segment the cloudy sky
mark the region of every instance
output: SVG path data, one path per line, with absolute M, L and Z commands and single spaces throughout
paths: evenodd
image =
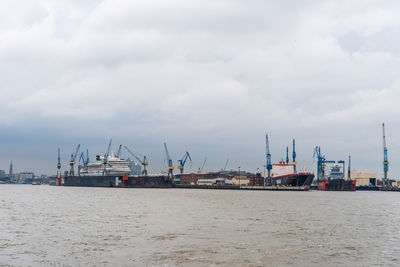
M 285 157 L 286 146 L 296 137 L 299 166 L 312 170 L 314 146 L 319 145 L 328 159 L 339 160 L 352 156 L 352 169 L 382 173 L 382 122 L 386 121 L 391 179 L 400 177 L 400 143 L 396 137 L 400 134 L 399 120 L 400 110 L 400 3 L 396 1 L 264 1 L 214 0 L 193 1 L 71 0 L 4 0 L 0 13 L 0 167 L 7 170 L 11 159 L 17 171 L 28 170 L 50 174 L 56 171 L 57 147 L 61 147 L 64 166 L 77 144 L 89 149 L 91 155 L 104 154 L 109 138 L 113 138 L 113 151 L 121 143 L 149 157 L 151 171 L 158 172 L 165 167 L 162 143 L 167 141 L 172 159 L 177 160 L 188 150 L 192 156 L 191 170 L 196 170 L 207 156 L 206 170 L 220 170 L 229 157 L 228 169 L 239 167 L 253 172 L 265 164 L 265 132 L 269 133 L 273 162 Z

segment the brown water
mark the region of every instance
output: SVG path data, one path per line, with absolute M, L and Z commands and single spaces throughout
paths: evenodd
M 170 189 L 135 189 L 85 188 L 19 185 L 0 185 L 0 265 L 21 266 L 209 266 L 321 266 L 400 266 L 400 192 L 279 192 Z

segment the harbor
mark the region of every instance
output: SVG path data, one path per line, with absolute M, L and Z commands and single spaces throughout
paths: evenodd
M 315 162 L 315 171 L 310 172 L 298 171 L 298 167 L 295 138 L 292 142 L 292 150 L 289 154 L 289 147 L 286 147 L 286 160 L 282 159 L 277 163 L 272 163 L 268 133 L 265 137 L 265 162 L 264 169 L 256 173 L 243 170 L 239 165 L 238 170 L 228 169 L 229 157 L 224 166 L 220 171 L 203 172 L 207 157 L 197 172 L 185 172 L 186 163 L 193 161 L 191 156 L 187 150 L 181 159 L 177 160 L 178 173 L 174 173 L 175 165 L 169 153 L 167 143 L 163 143 L 166 162 L 164 173 L 152 173 L 149 169 L 149 162 L 146 155 L 139 154 L 130 149 L 125 145 L 119 144 L 116 154 L 112 152 L 112 139 L 110 139 L 105 153 L 95 155 L 91 160 L 88 149 L 80 151 L 81 146 L 79 143 L 68 161 L 69 171 L 63 171 L 60 149 L 58 149 L 57 168 L 57 175 L 36 177 L 30 172 L 22 172 L 17 176 L 13 174 L 13 163 L 11 162 L 8 178 L 3 170 L 1 183 L 17 183 L 39 185 L 43 183 L 58 186 L 104 187 L 137 188 L 171 188 L 253 190 L 272 191 L 306 191 L 310 190 L 333 191 L 399 191 L 400 180 L 388 179 L 388 161 L 385 130 L 385 124 L 383 123 L 383 178 L 378 180 L 376 173 L 361 173 L 351 169 L 351 156 L 348 157 L 346 172 L 346 161 L 342 159 L 338 160 L 327 159 L 320 146 L 315 146 L 312 157 Z M 123 157 L 123 150 L 133 158 Z

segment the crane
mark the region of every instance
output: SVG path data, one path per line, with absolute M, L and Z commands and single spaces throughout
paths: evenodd
M 103 162 L 104 166 L 103 175 L 107 174 L 106 173 L 106 168 L 109 155 L 111 147 L 112 141 L 112 140 L 111 138 L 109 143 L 108 148 L 105 155 L 104 154 Z
M 388 152 L 386 144 L 385 127 L 385 123 L 382 124 L 383 130 L 383 150 L 384 154 L 383 167 L 384 172 L 383 185 L 384 186 L 388 185 L 388 180 L 387 175 L 389 167 L 388 156 Z
M 351 157 L 349 154 L 349 158 L 348 171 L 348 180 L 351 181 L 351 164 L 350 166 L 351 162 Z
M 286 164 L 289 164 L 289 152 L 288 147 L 287 145 L 286 152 Z
M 185 164 L 188 158 L 191 162 L 192 160 L 190 156 L 189 152 L 186 151 L 186 152 L 182 158 L 183 159 L 178 160 L 179 164 L 178 169 L 180 169 L 180 173 L 182 174 L 183 173 Z
M 344 160 L 340 160 L 336 162 L 339 164 L 342 164 L 343 166 L 343 180 L 345 177 L 344 178 L 345 174 L 345 161 Z
M 79 160 L 80 162 L 82 159 L 83 166 L 87 166 L 89 162 L 89 153 L 87 148 L 86 153 L 86 157 L 84 152 L 81 153 Z
M 271 156 L 269 148 L 269 145 L 268 134 L 266 134 L 266 162 L 267 176 L 267 180 L 268 184 L 271 184 L 271 175 L 272 165 Z M 265 182 L 264 183 L 265 185 Z
M 222 170 L 221 175 L 223 175 L 224 174 L 229 161 L 229 158 L 227 158 L 227 160 L 223 169 Z
M 293 146 L 292 159 L 292 163 L 294 166 L 294 171 L 295 175 L 297 173 L 296 166 L 297 164 L 296 159 L 295 144 L 295 139 L 293 139 Z
M 173 170 L 174 168 L 172 160 L 169 155 L 166 143 L 164 142 L 165 153 L 167 158 L 168 164 L 168 178 L 172 180 L 173 176 Z
M 146 167 L 148 166 L 147 156 L 143 156 L 143 160 L 142 160 L 137 156 L 126 146 L 123 147 L 135 158 L 143 165 L 142 175 L 145 176 L 147 176 L 148 175 Z
M 60 178 L 61 176 L 61 169 L 60 171 L 61 167 L 61 161 L 60 152 L 60 148 L 58 148 L 58 156 L 57 171 L 57 177 Z
M 80 145 L 79 143 L 76 149 L 75 153 L 71 154 L 71 158 L 69 163 L 71 167 L 70 170 L 70 176 L 74 176 L 74 164 L 76 163 L 75 161 L 78 153 L 79 151 Z
M 207 157 L 206 157 L 203 163 L 201 168 L 199 168 L 198 173 L 199 174 L 201 174 L 206 163 L 207 159 Z
M 325 173 L 326 163 L 336 163 L 336 161 L 326 160 L 325 156 L 322 155 L 321 152 L 320 146 L 316 146 L 314 150 L 313 157 L 313 158 L 317 157 L 317 185 L 319 181 L 324 179 Z M 337 163 L 343 163 L 343 164 L 345 163 L 341 161 Z
M 119 158 L 120 157 L 121 149 L 122 145 L 120 144 L 118 151 L 116 155 L 116 158 Z

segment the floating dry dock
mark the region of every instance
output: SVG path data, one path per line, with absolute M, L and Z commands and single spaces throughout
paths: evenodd
M 241 186 L 219 185 L 195 185 L 181 184 L 177 184 L 172 187 L 176 188 L 197 189 L 209 189 L 230 190 L 248 190 L 269 191 L 308 191 L 310 187 L 306 186 L 302 187 L 304 186 L 299 187 L 295 186 L 290 187 L 286 186 Z

